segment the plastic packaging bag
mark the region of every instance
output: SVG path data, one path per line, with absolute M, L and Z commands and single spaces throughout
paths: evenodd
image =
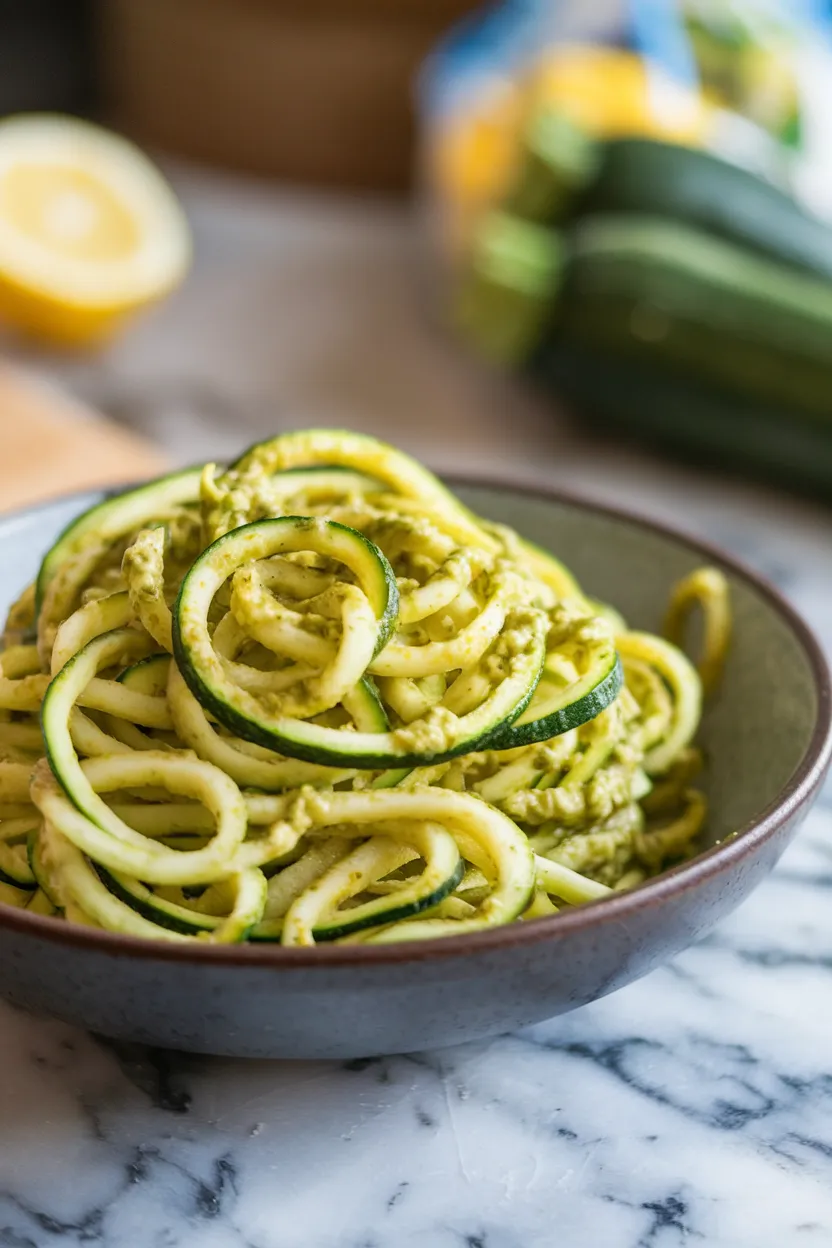
M 548 107 L 566 112 L 587 131 L 600 136 L 642 134 L 710 148 L 788 186 L 805 207 L 832 218 L 832 6 L 828 0 L 595 0 L 509 0 L 462 23 L 428 60 L 419 86 L 423 139 L 421 171 L 436 243 L 445 259 L 461 254 L 483 209 L 501 201 L 515 176 L 521 138 L 533 118 Z

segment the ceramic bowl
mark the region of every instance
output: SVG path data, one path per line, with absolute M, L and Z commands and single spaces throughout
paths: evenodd
M 345 1058 L 437 1047 L 515 1029 L 581 1006 L 642 976 L 697 940 L 739 904 L 775 865 L 818 793 L 830 759 L 830 680 L 825 660 L 812 634 L 778 593 L 724 555 L 658 525 L 563 497 L 488 485 L 455 483 L 462 498 L 482 515 L 505 523 L 564 557 L 589 592 L 617 606 L 634 627 L 658 629 L 672 582 L 706 561 L 724 569 L 731 583 L 736 633 L 722 689 L 707 712 L 700 736 L 709 760 L 705 781 L 711 809 L 705 848 L 694 860 L 633 891 L 553 917 L 450 939 L 419 944 L 292 949 L 154 943 L 73 925 L 0 906 L 0 993 L 12 1003 L 115 1037 L 207 1053 L 256 1057 Z M 98 496 L 84 494 L 0 520 L 0 609 L 31 578 L 43 553 L 63 525 Z

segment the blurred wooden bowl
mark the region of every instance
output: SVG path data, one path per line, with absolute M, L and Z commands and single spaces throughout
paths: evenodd
M 98 12 L 99 42 L 105 94 L 116 122 L 146 143 L 201 161 L 307 183 L 369 189 L 402 189 L 409 183 L 414 140 L 412 85 L 415 71 L 441 32 L 474 6 L 471 0 L 100 0 Z

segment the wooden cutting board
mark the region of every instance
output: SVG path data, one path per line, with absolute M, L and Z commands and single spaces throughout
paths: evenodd
M 38 378 L 7 365 L 0 365 L 0 511 L 6 511 L 87 487 L 133 481 L 164 471 L 168 462 L 160 449 L 142 438 L 111 423 Z

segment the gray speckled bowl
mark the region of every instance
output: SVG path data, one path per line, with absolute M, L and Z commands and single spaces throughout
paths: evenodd
M 573 1009 L 642 976 L 696 940 L 739 904 L 776 863 L 816 796 L 830 761 L 830 678 L 822 653 L 808 629 L 776 592 L 721 554 L 652 524 L 576 501 L 508 488 L 470 484 L 458 487 L 463 499 L 483 515 L 506 523 L 555 552 L 564 552 L 587 591 L 616 605 L 635 627 L 658 628 L 671 583 L 705 561 L 720 565 L 730 577 L 736 621 L 735 640 L 721 693 L 706 715 L 701 738 L 711 759 L 706 781 L 710 800 L 709 847 L 693 861 L 636 890 L 551 918 L 426 944 L 284 950 L 280 948 L 158 944 L 67 924 L 0 906 L 0 994 L 16 1004 L 116 1037 L 215 1054 L 309 1058 L 354 1057 L 439 1046 L 510 1030 Z M 42 553 L 69 519 L 97 497 L 84 494 L 0 520 L 0 609 L 32 577 Z

